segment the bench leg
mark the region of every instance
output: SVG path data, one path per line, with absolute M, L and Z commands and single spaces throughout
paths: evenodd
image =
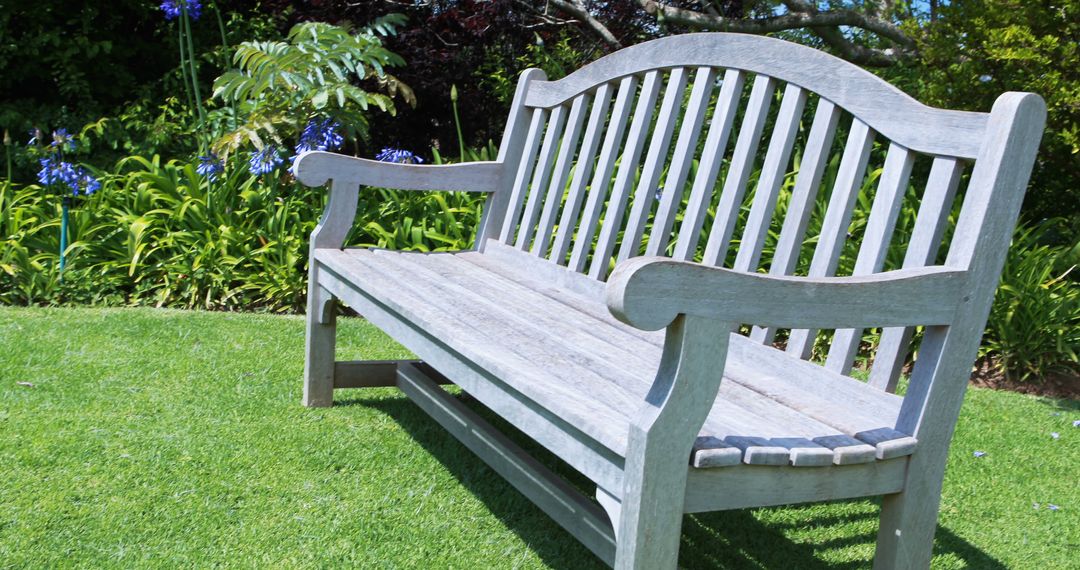
M 626 464 L 624 494 L 618 515 L 615 566 L 615 570 L 656 570 L 675 569 L 677 565 L 688 466 L 677 458 L 673 461 L 663 449 L 656 453 L 633 453 L 635 440 L 645 440 L 644 434 L 637 438 L 632 434 L 630 452 Z
M 937 462 L 927 461 L 916 452 L 911 458 L 903 492 L 883 496 L 879 530 L 873 568 L 877 570 L 915 570 L 929 568 L 932 555 L 933 541 L 936 529 L 944 469 L 944 461 Z
M 335 360 L 336 322 L 335 299 L 327 290 L 317 284 L 316 279 L 312 276 L 309 283 L 306 322 L 305 367 L 304 375 L 303 404 L 309 407 L 327 407 L 332 405 L 333 399 Z

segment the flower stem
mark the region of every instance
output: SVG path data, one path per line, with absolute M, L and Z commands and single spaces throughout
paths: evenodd
M 457 104 L 457 92 L 456 85 L 453 85 L 451 92 L 451 100 L 456 129 L 459 145 L 459 162 L 466 162 L 465 149 L 465 144 L 462 132 L 461 127 Z
M 182 24 L 178 22 L 178 41 L 180 57 L 180 68 L 182 83 L 183 83 L 189 109 L 195 108 L 195 104 L 193 98 L 187 70 L 187 58 L 185 54 L 186 51 L 184 37 L 184 29 Z
M 59 269 L 60 273 L 59 280 L 63 282 L 63 275 L 66 265 L 66 256 L 67 240 L 69 220 L 69 210 L 71 199 L 69 196 L 62 199 L 62 210 L 60 236 Z
M 182 25 L 187 45 L 188 61 L 191 73 L 191 80 L 194 93 L 196 106 L 198 110 L 200 133 L 206 125 L 206 118 L 202 103 L 201 93 L 199 88 L 193 43 L 189 16 L 186 3 L 181 3 L 182 15 Z M 200 134 L 199 138 L 200 152 L 204 151 L 202 136 Z
M 222 70 L 228 70 L 230 66 L 229 44 L 226 34 L 221 11 L 216 2 L 212 2 L 212 6 L 216 19 L 221 37 L 222 47 L 224 55 L 223 59 Z M 231 112 L 230 123 L 232 129 L 236 129 L 237 114 L 235 106 L 235 101 L 230 100 L 230 108 Z

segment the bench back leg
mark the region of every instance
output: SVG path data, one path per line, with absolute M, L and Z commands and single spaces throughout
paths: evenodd
M 330 407 L 333 401 L 336 331 L 336 314 L 333 296 L 317 283 L 317 270 L 313 268 L 309 279 L 306 324 L 305 362 L 303 396 L 303 405 L 310 407 Z
M 883 496 L 880 524 L 874 561 L 874 570 L 913 569 L 929 568 L 931 558 L 943 479 L 944 463 L 926 464 L 928 455 L 916 453 L 912 455 L 904 492 Z

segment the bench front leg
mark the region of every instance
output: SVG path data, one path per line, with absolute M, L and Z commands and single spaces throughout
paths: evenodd
M 329 291 L 319 285 L 317 278 L 318 272 L 313 262 L 309 278 L 306 323 L 305 364 L 303 394 L 303 404 L 308 407 L 330 407 L 333 401 L 336 336 L 336 301 Z
M 690 454 L 694 441 L 710 411 L 719 389 L 732 324 L 707 318 L 679 315 L 668 327 L 660 368 L 644 404 L 630 428 L 621 505 L 617 525 L 616 569 L 676 569 Z

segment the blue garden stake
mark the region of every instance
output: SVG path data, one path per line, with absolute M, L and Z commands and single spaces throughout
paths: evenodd
M 101 188 L 101 183 L 86 168 L 64 161 L 64 151 L 75 151 L 73 137 L 64 129 L 58 129 L 52 133 L 52 141 L 38 152 L 45 153 L 39 160 L 41 168 L 38 174 L 38 182 L 47 189 L 58 190 L 63 193 L 62 202 L 59 255 L 59 279 L 62 283 L 66 262 L 66 251 L 68 243 L 69 210 L 74 204 L 74 199 L 79 196 L 90 196 Z M 42 136 L 41 132 L 35 128 L 28 146 L 40 145 L 39 140 Z
M 66 264 L 66 258 L 65 253 L 67 246 L 67 241 L 69 217 L 69 210 L 72 200 L 69 196 L 62 199 L 62 210 L 60 236 L 59 269 L 60 273 L 59 278 L 62 283 L 63 278 L 63 274 Z

